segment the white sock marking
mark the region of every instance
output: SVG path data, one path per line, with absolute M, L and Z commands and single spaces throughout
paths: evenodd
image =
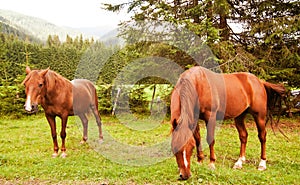
M 245 156 L 241 156 L 243 157 L 239 157 L 238 161 L 235 163 L 234 168 L 237 169 L 242 168 L 243 161 L 244 163 L 246 159 Z
M 260 171 L 266 170 L 267 166 L 266 168 L 266 160 L 261 159 L 260 163 L 259 164 L 258 170 L 262 170 Z
M 243 162 L 247 161 L 246 160 L 245 156 L 243 156 L 238 159 L 241 160 Z

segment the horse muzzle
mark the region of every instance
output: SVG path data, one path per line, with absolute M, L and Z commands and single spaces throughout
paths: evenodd
M 38 104 L 34 103 L 32 104 L 25 104 L 24 107 L 25 111 L 30 114 L 32 114 L 38 112 Z
M 178 180 L 186 180 L 190 178 L 191 174 L 183 174 L 185 175 L 181 174 L 180 173 Z

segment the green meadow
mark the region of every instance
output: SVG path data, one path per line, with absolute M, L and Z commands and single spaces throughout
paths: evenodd
M 255 125 L 251 119 L 247 121 L 249 136 L 247 151 L 246 162 L 241 170 L 235 170 L 231 168 L 239 156 L 239 143 L 238 134 L 231 121 L 219 126 L 216 135 L 216 142 L 215 147 L 217 158 L 215 171 L 208 169 L 209 157 L 209 149 L 204 145 L 206 157 L 203 164 L 198 164 L 194 154 L 191 165 L 192 177 L 186 181 L 179 181 L 176 161 L 170 151 L 170 126 L 168 121 L 157 121 L 151 118 L 140 119 L 128 118 L 119 118 L 108 116 L 102 116 L 104 135 L 104 144 L 97 143 L 96 124 L 92 119 L 89 124 L 89 141 L 85 144 L 80 144 L 82 133 L 82 128 L 76 117 L 69 117 L 66 143 L 68 156 L 64 158 L 52 158 L 53 146 L 49 126 L 44 116 L 40 114 L 28 116 L 20 119 L 0 118 L 0 184 L 299 184 L 300 180 L 300 131 L 299 118 L 281 120 L 280 126 L 289 138 L 289 141 L 277 131 L 273 132 L 270 126 L 268 126 L 267 145 L 267 170 L 262 172 L 256 169 L 260 160 L 260 146 Z M 201 122 L 201 137 L 205 137 L 205 126 Z M 58 119 L 57 130 L 58 136 L 60 131 L 60 120 Z M 145 152 L 141 152 L 138 148 L 143 148 Z M 60 136 L 58 137 L 59 145 L 61 144 Z

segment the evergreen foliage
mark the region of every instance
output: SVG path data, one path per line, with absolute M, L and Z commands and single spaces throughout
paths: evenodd
M 166 21 L 190 31 L 196 35 L 210 48 L 223 71 L 227 73 L 241 71 L 247 71 L 255 74 L 263 79 L 275 82 L 286 82 L 290 88 L 300 87 L 300 58 L 299 54 L 300 16 L 300 2 L 289 0 L 266 0 L 262 1 L 254 0 L 218 0 L 214 1 L 208 0 L 176 0 L 172 1 L 134 0 L 127 3 L 114 5 L 108 4 L 104 5 L 105 9 L 115 12 L 124 9 L 133 14 L 130 20 L 121 24 L 120 34 L 127 42 L 125 46 L 108 46 L 101 42 L 92 40 L 85 40 L 80 36 L 74 38 L 68 35 L 64 38 L 54 35 L 49 35 L 45 43 L 38 42 L 33 38 L 4 24 L 1 24 L 0 43 L 0 93 L 1 99 L 0 114 L 21 112 L 25 97 L 21 83 L 25 76 L 25 67 L 29 66 L 34 69 L 44 69 L 49 67 L 63 76 L 71 80 L 75 78 L 88 78 L 97 85 L 99 100 L 99 109 L 105 113 L 110 113 L 112 109 L 112 94 L 115 90 L 113 86 L 117 78 L 126 79 L 134 78 L 144 72 L 139 69 L 147 69 L 149 64 L 145 63 L 141 66 L 132 66 L 129 75 L 122 76 L 122 70 L 131 63 L 150 56 L 154 59 L 159 57 L 175 62 L 184 69 L 198 64 L 190 54 L 201 50 L 202 45 L 192 51 L 182 51 L 179 45 L 190 45 L 192 38 L 185 38 L 186 34 L 180 30 L 176 32 L 184 41 L 173 40 L 166 42 L 160 42 L 160 37 L 156 40 L 145 41 L 146 37 L 156 34 L 147 29 L 143 23 L 149 21 Z M 138 91 L 142 93 L 143 89 L 154 84 L 162 84 L 171 83 L 162 78 L 149 76 L 135 81 Z M 148 106 L 144 96 L 131 91 L 120 96 L 130 96 L 130 107 L 136 107 L 136 111 L 141 110 Z M 230 26 L 232 23 L 242 25 L 243 29 L 238 32 L 233 31 Z M 129 24 L 135 24 L 137 28 L 141 27 L 144 31 L 132 29 Z M 165 31 L 165 35 L 171 34 Z
M 124 9 L 133 14 L 130 20 L 121 24 L 123 32 L 121 35 L 127 40 L 132 40 L 131 35 L 136 36 L 137 39 L 142 38 L 135 35 L 136 31 L 131 29 L 128 25 L 133 24 L 140 24 L 147 21 L 167 21 L 179 26 L 182 26 L 198 35 L 211 49 L 224 72 L 248 71 L 257 75 L 262 78 L 276 82 L 288 82 L 288 86 L 299 86 L 300 82 L 299 38 L 300 32 L 300 2 L 292 0 L 223 0 L 163 0 L 159 1 L 147 0 L 134 0 L 127 3 L 117 4 L 103 4 L 104 8 L 109 11 L 116 12 Z M 186 62 L 190 65 L 194 65 L 192 60 L 182 57 L 177 56 L 175 61 L 181 63 Z M 230 25 L 238 25 L 243 28 L 235 32 Z M 164 50 L 166 46 L 159 46 L 156 43 L 156 50 Z M 148 32 L 144 26 L 140 26 L 140 32 Z M 181 53 L 178 50 L 174 53 Z

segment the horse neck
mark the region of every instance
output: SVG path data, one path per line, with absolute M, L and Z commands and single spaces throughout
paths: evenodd
M 44 92 L 44 96 L 54 96 L 59 94 L 69 92 L 67 91 L 72 91 L 72 85 L 70 81 L 58 74 L 53 71 L 49 71 L 45 77 L 46 85 Z

